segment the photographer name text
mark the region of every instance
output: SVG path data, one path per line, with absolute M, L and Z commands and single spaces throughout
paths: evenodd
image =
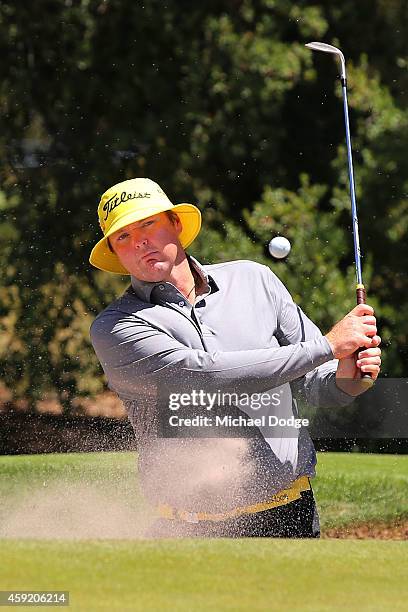
M 309 419 L 296 418 L 292 416 L 287 418 L 280 418 L 275 415 L 264 415 L 257 417 L 248 417 L 241 415 L 234 417 L 229 415 L 223 416 L 215 416 L 213 417 L 201 415 L 197 415 L 193 417 L 182 417 L 174 414 L 169 417 L 168 423 L 172 427 L 267 427 L 288 427 L 298 429 L 309 426 Z

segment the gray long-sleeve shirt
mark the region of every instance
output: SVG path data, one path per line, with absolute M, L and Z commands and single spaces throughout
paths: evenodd
M 281 281 L 265 266 L 249 261 L 237 261 L 205 266 L 190 257 L 190 263 L 201 278 L 205 289 L 192 306 L 172 283 L 148 283 L 132 278 L 132 287 L 97 316 L 91 328 L 91 339 L 110 386 L 124 402 L 136 434 L 139 451 L 139 468 L 146 495 L 154 502 L 165 502 L 192 510 L 215 510 L 236 504 L 259 502 L 286 486 L 300 475 L 313 476 L 316 459 L 313 445 L 306 430 L 301 430 L 298 436 L 277 438 L 269 435 L 268 430 L 260 427 L 256 438 L 235 440 L 182 440 L 160 439 L 153 433 L 158 391 L 178 380 L 191 388 L 214 392 L 232 391 L 250 394 L 280 390 L 285 398 L 277 414 L 286 417 L 296 412 L 296 395 L 300 394 L 313 405 L 345 405 L 354 399 L 336 387 L 335 374 L 337 366 L 328 341 L 295 303 Z

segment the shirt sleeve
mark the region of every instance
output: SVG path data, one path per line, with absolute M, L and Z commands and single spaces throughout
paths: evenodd
M 91 340 L 108 380 L 109 386 L 124 399 L 132 400 L 139 395 L 141 386 L 149 383 L 162 384 L 179 381 L 193 388 L 200 388 L 210 392 L 233 390 L 249 393 L 265 391 L 303 376 L 317 366 L 331 360 L 333 356 L 330 345 L 322 335 L 282 347 L 236 351 L 221 351 L 209 352 L 188 347 L 173 338 L 164 331 L 151 325 L 135 315 L 129 315 L 109 310 L 95 320 L 91 328 Z
M 280 345 L 284 346 L 294 343 L 302 343 L 324 337 L 319 329 L 304 313 L 300 307 L 296 305 L 283 283 L 270 271 L 270 290 L 276 305 L 278 316 L 278 324 L 277 335 Z M 291 382 L 291 387 L 296 397 L 300 397 L 310 404 L 317 407 L 343 406 L 352 403 L 356 398 L 340 390 L 336 384 L 336 373 L 338 360 L 332 358 L 322 364 L 318 364 L 298 379 Z

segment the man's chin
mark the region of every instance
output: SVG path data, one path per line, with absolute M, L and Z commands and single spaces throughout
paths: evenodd
M 152 261 L 146 262 L 143 272 L 144 280 L 148 282 L 164 282 L 168 279 L 169 271 L 169 266 L 167 262 L 157 261 Z

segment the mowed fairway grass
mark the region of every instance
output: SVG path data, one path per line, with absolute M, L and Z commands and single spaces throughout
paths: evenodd
M 330 540 L 310 541 L 269 540 L 154 540 L 104 538 L 103 517 L 107 515 L 112 523 L 112 498 L 121 499 L 126 508 L 143 505 L 137 487 L 135 455 L 127 453 L 0 457 L 0 547 L 1 552 L 0 589 L 69 590 L 71 610 L 216 610 L 407 610 L 408 546 L 406 542 Z M 319 458 L 319 476 L 313 481 L 324 525 L 328 527 L 375 520 L 390 522 L 408 517 L 407 499 L 408 483 L 408 456 L 320 453 Z M 61 529 L 74 513 L 69 493 L 70 489 L 85 496 L 82 503 L 89 507 L 86 489 L 92 490 L 101 531 L 99 538 L 94 523 L 88 527 L 93 539 L 82 539 L 89 514 L 83 509 L 61 540 L 53 527 L 47 539 L 33 539 L 37 533 L 44 534 L 44 524 L 55 522 L 55 513 L 67 506 L 70 512 L 61 518 Z M 13 512 L 18 519 L 14 523 L 11 538 L 6 526 Z M 56 490 L 62 498 L 61 506 L 47 492 Z M 75 521 L 82 521 L 77 540 Z M 118 517 L 116 528 L 120 532 L 123 516 Z M 115 521 L 108 532 L 115 535 Z M 23 537 L 17 537 L 20 523 Z
M 255 540 L 226 540 L 140 541 L 28 542 L 16 541 L 2 542 L 2 568 L 1 589 L 57 589 L 70 591 L 70 608 L 74 610 L 207 611 L 297 610 L 316 612 L 320 610 L 390 610 L 406 610 L 408 591 L 406 576 L 408 547 L 403 542 L 323 541 Z

